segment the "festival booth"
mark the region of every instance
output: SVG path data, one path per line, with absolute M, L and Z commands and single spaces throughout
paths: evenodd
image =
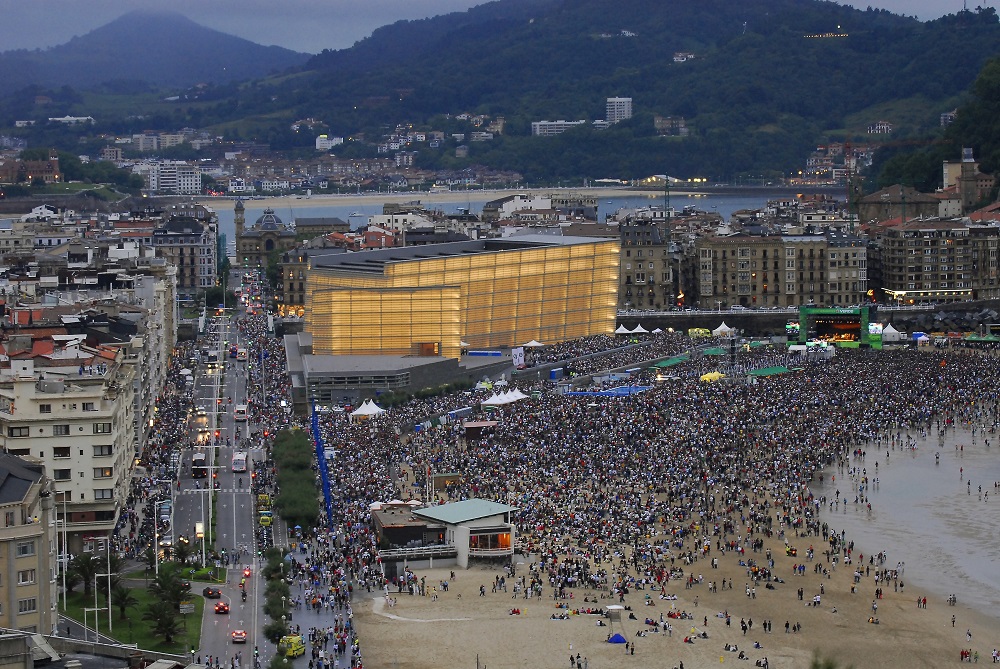
M 717 337 L 722 336 L 727 336 L 735 334 L 736 330 L 728 325 L 723 321 L 716 329 L 712 330 L 712 335 Z
M 916 333 L 913 333 L 913 339 L 918 347 L 927 346 L 931 346 L 931 338 L 924 333 L 920 332 Z
M 627 328 L 623 324 L 618 326 L 618 327 L 614 332 L 614 334 L 619 335 L 629 335 L 633 332 Z
M 642 327 L 641 324 L 637 324 L 635 328 L 630 332 L 633 334 L 647 334 L 650 332 L 649 331 Z
M 522 345 L 525 348 L 538 348 L 546 345 L 534 339 Z
M 723 373 L 716 371 L 710 372 L 701 376 L 700 379 L 703 382 L 712 382 L 717 381 L 726 377 Z

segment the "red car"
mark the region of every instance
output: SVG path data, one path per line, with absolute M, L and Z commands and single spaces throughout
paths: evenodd
M 244 644 L 247 643 L 247 632 L 244 630 L 234 630 L 231 635 L 233 643 L 240 643 Z
M 229 614 L 230 608 L 228 604 L 224 602 L 219 602 L 214 605 L 214 610 L 216 614 Z

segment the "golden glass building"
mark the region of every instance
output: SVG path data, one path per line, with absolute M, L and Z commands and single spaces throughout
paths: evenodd
M 521 345 L 533 339 L 548 344 L 590 335 L 612 333 L 615 327 L 619 258 L 619 240 L 532 234 L 514 237 L 385 249 L 312 258 L 307 279 L 308 312 L 305 327 L 312 336 L 314 354 L 420 355 L 459 358 L 464 341 L 471 349 L 491 349 Z

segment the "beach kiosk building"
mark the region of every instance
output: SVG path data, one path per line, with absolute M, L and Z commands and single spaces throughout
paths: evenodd
M 509 558 L 513 556 L 515 541 L 515 528 L 511 521 L 512 512 L 516 511 L 516 507 L 481 499 L 470 499 L 452 503 L 415 509 L 412 514 L 431 523 L 443 525 L 445 529 L 445 543 L 454 546 L 457 552 L 456 563 L 459 567 L 468 568 L 470 558 Z

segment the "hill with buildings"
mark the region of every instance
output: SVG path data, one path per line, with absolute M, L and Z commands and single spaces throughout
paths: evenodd
M 305 63 L 310 56 L 279 47 L 262 45 L 201 26 L 179 14 L 165 11 L 134 11 L 64 44 L 42 50 L 17 50 L 0 53 L 0 91 L 10 91 L 27 86 L 52 87 L 69 86 L 78 90 L 110 82 L 120 87 L 134 87 L 138 82 L 157 87 L 183 87 L 206 83 L 221 83 L 265 76 Z

